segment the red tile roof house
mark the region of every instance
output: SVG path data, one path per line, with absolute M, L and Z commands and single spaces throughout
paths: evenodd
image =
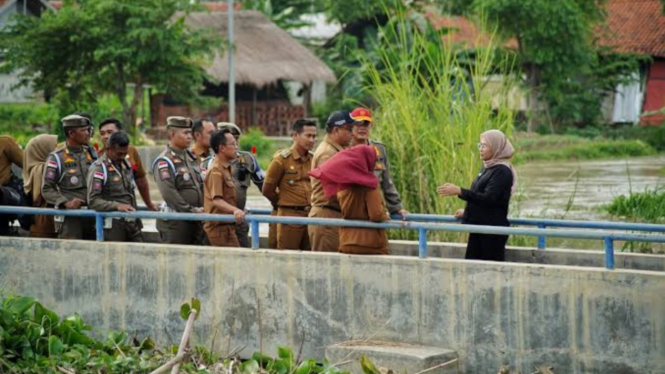
M 635 72 L 637 80 L 632 84 L 618 86 L 615 93 L 608 98 L 604 106 L 605 118 L 606 122 L 619 122 L 639 123 L 643 125 L 653 125 L 665 123 L 665 113 L 659 112 L 665 109 L 665 15 L 663 11 L 663 5 L 660 0 L 610 0 L 606 5 L 607 18 L 606 24 L 596 30 L 597 42 L 600 46 L 610 47 L 616 52 L 650 56 L 652 61 L 639 72 Z M 490 39 L 471 21 L 461 16 L 443 16 L 435 12 L 428 12 L 427 16 L 435 28 L 450 28 L 448 36 L 454 43 L 467 44 L 470 48 L 488 44 Z M 503 45 L 509 48 L 517 48 L 516 40 L 509 40 Z
M 637 99 L 641 113 L 640 124 L 645 125 L 656 125 L 665 123 L 665 15 L 663 11 L 663 3 L 659 0 L 611 0 L 607 5 L 607 18 L 606 27 L 597 31 L 599 45 L 612 47 L 615 52 L 630 53 L 650 56 L 652 60 L 640 74 L 639 90 Z

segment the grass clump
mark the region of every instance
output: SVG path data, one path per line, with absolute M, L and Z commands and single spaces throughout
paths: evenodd
M 632 192 L 628 195 L 623 195 L 615 197 L 611 203 L 602 208 L 613 216 L 633 221 L 638 221 L 650 223 L 661 223 L 665 222 L 665 189 L 661 189 L 647 190 L 643 192 Z
M 368 77 L 367 89 L 376 104 L 374 135 L 386 145 L 391 163 L 391 175 L 406 209 L 413 212 L 439 214 L 450 214 L 463 205 L 463 201 L 453 198 L 440 198 L 435 187 L 446 182 L 469 187 L 482 165 L 477 148 L 481 133 L 490 129 L 500 129 L 510 137 L 514 114 L 504 105 L 493 106 L 493 99 L 509 95 L 492 95 L 482 88 L 496 62 L 491 48 L 476 50 L 473 64 L 462 58 L 452 44 L 442 43 L 440 37 L 431 38 L 425 33 L 419 32 L 406 21 L 396 16 L 381 33 L 384 37 L 376 60 L 366 60 L 363 65 Z M 459 233 L 429 233 L 432 238 L 449 240 L 462 238 Z M 395 238 L 414 238 L 415 232 L 392 231 L 391 236 Z

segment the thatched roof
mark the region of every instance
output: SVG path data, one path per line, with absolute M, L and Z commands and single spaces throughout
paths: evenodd
M 302 82 L 307 84 L 317 80 L 333 82 L 337 79 L 330 68 L 309 50 L 259 12 L 255 11 L 241 10 L 234 12 L 235 60 L 235 79 L 237 84 L 249 84 L 260 88 L 275 83 L 280 80 L 288 80 Z M 192 27 L 215 29 L 226 41 L 227 31 L 227 12 L 193 12 L 186 17 L 185 22 Z M 216 56 L 212 64 L 205 69 L 213 77 L 221 82 L 228 82 L 228 58 L 225 52 L 224 56 Z

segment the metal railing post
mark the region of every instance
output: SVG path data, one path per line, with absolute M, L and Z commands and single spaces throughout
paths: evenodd
M 605 237 L 604 241 L 605 251 L 605 265 L 607 269 L 614 269 L 614 250 L 613 239 L 610 237 Z
M 427 238 L 427 232 L 425 228 L 420 228 L 418 229 L 419 239 L 419 256 L 421 259 L 425 259 L 428 257 Z
M 97 241 L 104 241 L 104 217 L 103 217 L 99 214 L 95 214 L 96 228 L 96 237 Z
M 251 218 L 250 219 L 250 224 L 252 239 L 252 249 L 259 249 L 260 245 L 259 228 L 259 222 Z
M 546 237 L 543 235 L 541 235 L 537 237 L 537 248 L 541 250 L 546 248 Z M 538 227 L 540 229 L 545 229 L 546 227 L 546 225 L 542 224 L 538 224 L 537 228 Z

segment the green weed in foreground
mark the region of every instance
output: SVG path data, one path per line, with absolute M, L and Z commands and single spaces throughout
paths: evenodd
M 637 193 L 633 192 L 627 196 L 623 195 L 614 198 L 611 204 L 603 207 L 604 210 L 616 217 L 633 221 L 639 221 L 651 223 L 661 223 L 665 222 L 665 189 L 655 189 Z
M 79 315 L 62 318 L 30 296 L 0 296 L 0 373 L 49 374 L 73 372 L 79 374 L 108 374 L 149 373 L 176 357 L 178 346 L 172 346 L 160 351 L 149 337 L 141 341 L 123 332 L 109 332 L 105 338 L 97 340 L 89 335 L 90 328 Z M 217 373 L 232 374 L 345 374 L 325 361 L 321 366 L 313 359 L 299 360 L 289 347 L 279 347 L 277 358 L 257 353 L 244 362 L 236 357 L 222 357 L 202 346 L 195 346 L 180 367 L 180 373 L 213 374 Z M 196 300 L 192 299 L 192 308 L 196 309 Z M 187 310 L 183 317 L 189 315 Z

